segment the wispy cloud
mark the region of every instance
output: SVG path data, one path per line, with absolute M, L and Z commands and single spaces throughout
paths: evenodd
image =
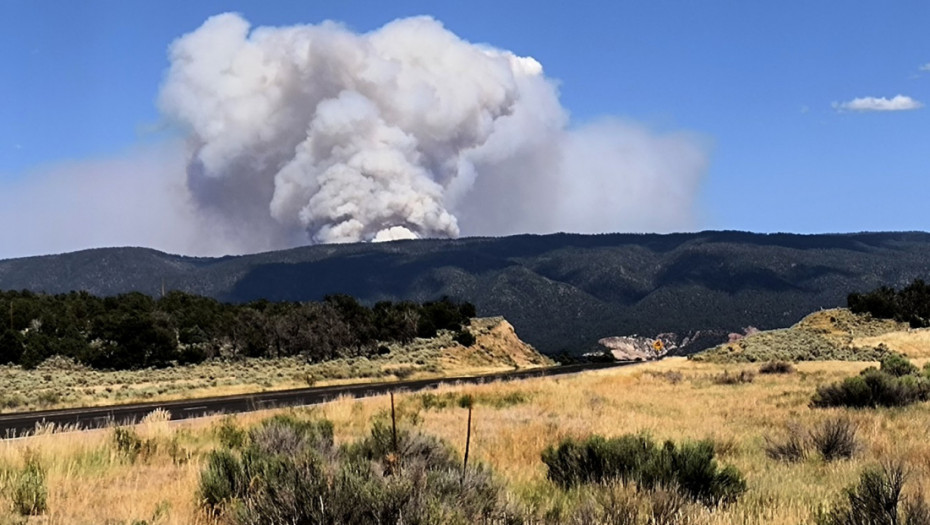
M 899 111 L 914 110 L 923 107 L 922 103 L 908 96 L 898 95 L 890 99 L 883 97 L 866 97 L 856 98 L 850 101 L 839 103 L 834 101 L 833 106 L 837 111 L 854 111 L 858 112 L 881 111 Z
M 927 63 L 920 66 L 919 65 L 919 70 L 922 71 L 930 72 L 930 62 Z

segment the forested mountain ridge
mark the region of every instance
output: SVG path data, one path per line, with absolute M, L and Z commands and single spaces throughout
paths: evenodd
M 112 248 L 0 261 L 0 289 L 25 289 L 57 293 L 83 289 L 102 296 L 137 290 L 157 297 L 164 287 L 235 302 L 257 300 L 318 300 L 330 293 L 350 294 L 368 305 L 381 300 L 427 301 L 445 296 L 474 303 L 480 316 L 504 315 L 522 338 L 545 352 L 581 352 L 593 348 L 600 337 L 637 333 L 647 335 L 673 331 L 682 335 L 699 330 L 722 336 L 750 325 L 763 329 L 789 326 L 814 309 L 845 305 L 847 293 L 872 290 L 881 285 L 900 286 L 930 273 L 930 234 L 919 232 L 818 235 L 764 234 L 725 231 L 675 234 L 525 235 L 497 238 L 432 239 L 375 244 L 318 245 L 252 255 L 205 258 L 182 257 L 142 248 Z

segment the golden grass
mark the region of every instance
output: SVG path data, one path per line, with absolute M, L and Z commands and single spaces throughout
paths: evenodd
M 616 435 L 646 431 L 657 439 L 685 440 L 711 438 L 721 445 L 720 462 L 737 466 L 746 476 L 749 490 L 737 504 L 717 511 L 702 511 L 700 523 L 793 524 L 809 522 L 817 506 L 832 503 L 844 487 L 855 481 L 861 468 L 889 457 L 902 458 L 912 467 L 909 490 L 930 486 L 930 443 L 925 437 L 930 407 L 926 404 L 891 410 L 814 410 L 806 406 L 816 386 L 853 375 L 873 362 L 798 362 L 796 373 L 784 375 L 758 375 L 752 384 L 717 385 L 712 377 L 725 371 L 757 370 L 756 365 L 723 365 L 670 358 L 659 362 L 568 376 L 479 385 L 444 386 L 430 393 L 472 394 L 479 400 L 474 409 L 471 457 L 491 466 L 509 485 L 518 501 L 540 505 L 561 496 L 546 479 L 539 453 L 565 436 Z M 134 520 L 149 519 L 161 508 L 158 524 L 204 524 L 213 522 L 197 510 L 196 489 L 204 453 L 217 445 L 211 431 L 219 418 L 172 423 L 153 415 L 136 432 L 159 442 L 158 452 L 151 458 L 131 464 L 114 451 L 109 430 L 70 434 L 51 434 L 0 443 L 0 471 L 21 466 L 25 449 L 36 450 L 49 472 L 49 513 L 29 523 L 130 523 Z M 815 456 L 796 464 L 778 463 L 764 456 L 765 436 L 777 437 L 791 421 L 810 428 L 827 418 L 846 413 L 858 426 L 863 449 L 853 460 L 826 463 Z M 461 452 L 464 448 L 466 411 L 454 404 L 442 409 L 423 409 L 422 394 L 408 393 L 395 395 L 402 425 L 416 424 L 424 431 L 446 439 Z M 342 398 L 318 407 L 298 410 L 334 421 L 337 443 L 366 435 L 372 418 L 389 412 L 388 396 L 358 400 Z M 172 441 L 190 455 L 190 460 L 176 464 L 168 448 Z M 240 425 L 248 426 L 268 416 L 268 412 L 234 416 Z M 512 399 L 514 403 L 494 403 L 495 399 Z
M 905 355 L 910 358 L 926 358 L 930 357 L 930 328 L 899 331 L 868 337 L 860 337 L 853 340 L 853 345 L 859 347 L 876 347 L 880 344 L 884 344 L 888 349 Z

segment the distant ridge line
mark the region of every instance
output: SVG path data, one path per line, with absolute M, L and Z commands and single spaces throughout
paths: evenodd
M 691 233 L 525 234 L 502 237 L 409 240 L 384 243 L 307 246 L 255 254 L 211 258 L 174 255 L 147 248 L 97 248 L 61 254 L 0 260 L 0 289 L 56 293 L 83 290 L 103 296 L 136 291 L 159 297 L 162 286 L 232 302 L 246 302 L 261 298 L 292 301 L 317 300 L 330 293 L 348 293 L 369 304 L 383 300 L 427 301 L 446 296 L 474 303 L 482 316 L 502 315 L 513 324 L 521 338 L 547 353 L 581 353 L 594 349 L 601 337 L 632 334 L 653 335 L 672 331 L 680 336 L 698 335 L 706 346 L 750 325 L 763 329 L 788 326 L 815 309 L 843 306 L 848 292 L 870 290 L 881 285 L 902 286 L 917 277 L 930 278 L 930 232 L 870 232 L 825 234 L 757 233 L 724 230 Z

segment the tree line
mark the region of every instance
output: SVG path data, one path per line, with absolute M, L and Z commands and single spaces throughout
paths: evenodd
M 30 368 L 55 355 L 71 358 L 96 369 L 133 369 L 202 362 L 211 358 L 268 357 L 301 356 L 313 362 L 349 356 L 367 356 L 388 351 L 386 344 L 394 342 L 407 343 L 414 339 L 435 337 L 439 330 L 457 331 L 456 339 L 467 345 L 474 340 L 463 328 L 476 313 L 473 304 L 444 298 L 424 303 L 383 301 L 369 308 L 348 295 L 330 295 L 318 302 L 275 302 L 260 300 L 242 304 L 223 303 L 206 297 L 173 290 L 158 299 L 136 292 L 101 298 L 83 291 L 60 294 L 43 294 L 26 291 L 0 291 L 0 311 L 9 314 L 0 318 L 0 364 L 11 363 Z
M 907 323 L 913 328 L 930 327 L 930 286 L 920 279 L 916 279 L 910 284 L 898 291 L 888 286 L 883 286 L 867 293 L 850 293 L 847 298 L 847 305 L 853 313 L 868 313 L 877 318 L 890 319 Z

